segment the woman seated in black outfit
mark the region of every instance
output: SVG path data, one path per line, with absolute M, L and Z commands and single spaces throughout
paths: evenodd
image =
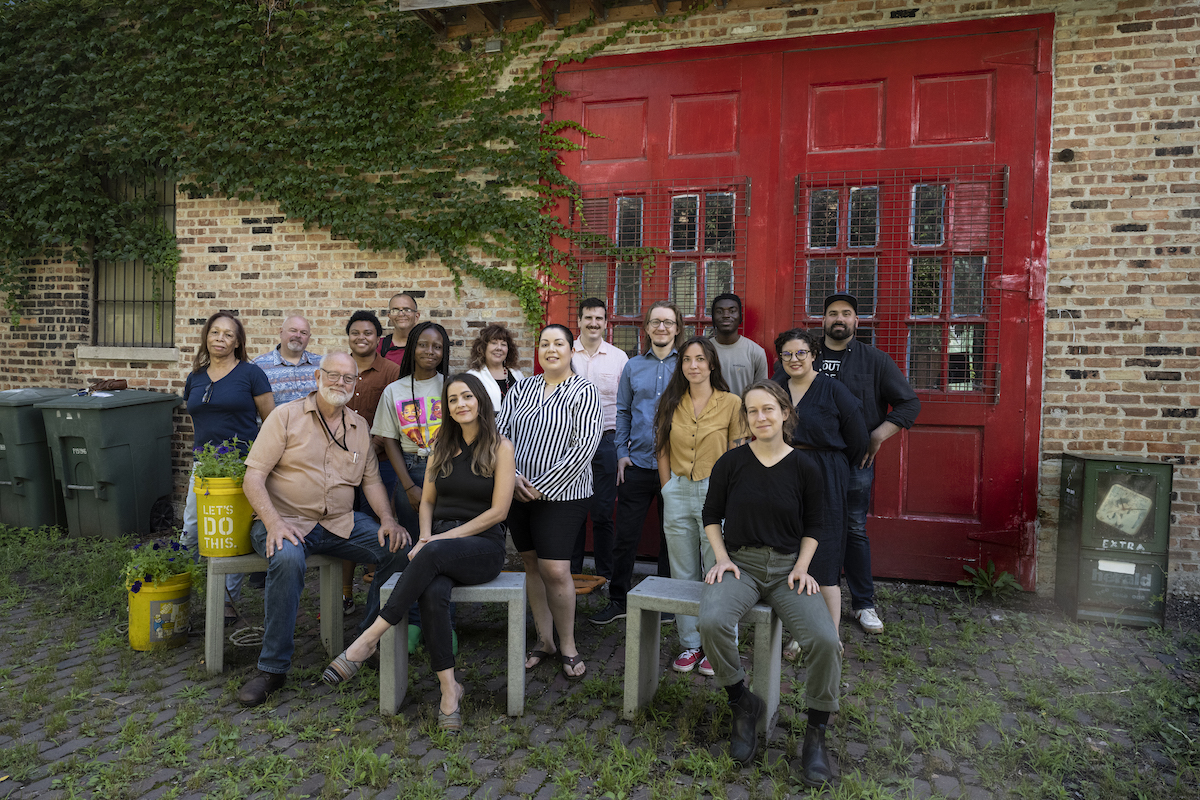
M 420 533 L 395 588 L 375 622 L 324 670 L 323 679 L 332 686 L 352 678 L 372 652 L 389 626 L 397 625 L 414 600 L 419 602 L 427 648 L 441 686 L 439 728 L 456 733 L 461 730 L 460 704 L 465 688 L 455 680 L 449 595 L 453 586 L 483 584 L 497 577 L 505 561 L 505 537 L 501 524 L 507 516 L 514 492 L 515 468 L 513 444 L 498 433 L 494 411 L 487 391 L 477 377 L 462 372 L 449 380 L 442 393 L 443 423 L 429 458 L 419 511 Z

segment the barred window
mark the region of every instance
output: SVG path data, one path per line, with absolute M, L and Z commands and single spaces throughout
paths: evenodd
M 112 261 L 96 259 L 94 263 L 94 345 L 101 346 L 172 347 L 175 316 L 175 283 L 164 276 L 154 274 L 141 260 L 125 261 Z M 176 228 L 175 184 L 165 179 L 133 179 L 115 178 L 107 182 L 107 190 L 116 198 L 136 199 L 148 197 L 156 198 L 155 219 L 173 234 Z
M 1007 203 L 1007 169 L 1002 166 L 968 166 L 900 170 L 811 173 L 797 176 L 795 190 L 796 237 L 794 322 L 804 327 L 819 327 L 826 295 L 846 291 L 858 298 L 859 338 L 891 354 L 924 399 L 995 403 L 998 387 L 999 296 L 992 285 L 999 279 L 1003 256 L 1004 209 Z
M 607 303 L 613 343 L 633 356 L 643 349 L 642 320 L 645 309 L 658 300 L 671 300 L 681 308 L 686 336 L 711 333 L 711 299 L 728 291 L 744 296 L 746 281 L 746 228 L 749 206 L 749 181 L 745 178 L 716 178 L 694 186 L 665 181 L 603 184 L 580 186 L 580 198 L 573 206 L 570 224 L 578 235 L 571 252 L 574 273 L 568 298 L 573 308 L 584 297 L 599 297 Z

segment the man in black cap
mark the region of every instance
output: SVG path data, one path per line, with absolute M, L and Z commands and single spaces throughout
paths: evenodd
M 848 535 L 845 553 L 844 568 L 852 602 L 853 615 L 867 633 L 881 634 L 884 626 L 875 609 L 869 542 L 865 530 L 874 475 L 874 460 L 883 443 L 902 428 L 909 429 L 915 421 L 920 409 L 920 401 L 895 362 L 885 353 L 856 339 L 858 301 L 852 294 L 836 293 L 825 298 L 823 323 L 824 339 L 816 364 L 817 369 L 842 381 L 862 403 L 865 422 L 870 435 L 870 445 L 860 464 L 852 465 L 850 486 L 846 503 Z

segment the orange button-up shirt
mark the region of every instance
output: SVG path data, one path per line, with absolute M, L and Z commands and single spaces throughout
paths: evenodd
M 278 407 L 265 420 L 246 459 L 246 466 L 267 473 L 266 490 L 277 511 L 285 521 L 308 533 L 318 524 L 341 538 L 349 538 L 354 526 L 353 505 L 355 487 L 381 483 L 368 425 L 358 414 L 348 408 L 344 409 L 344 429 L 336 431 L 337 441 L 332 440 L 319 416 L 315 392 L 303 399 Z M 344 450 L 341 445 L 344 430 Z
M 708 478 L 718 458 L 725 453 L 733 442 L 749 438 L 749 432 L 741 416 L 741 400 L 730 392 L 714 391 L 700 415 L 696 417 L 691 397 L 685 394 L 674 412 L 670 437 L 670 464 L 672 473 L 696 481 Z

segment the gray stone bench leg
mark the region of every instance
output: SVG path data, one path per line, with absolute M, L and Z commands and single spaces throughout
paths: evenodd
M 344 641 L 344 615 L 342 605 L 342 560 L 326 556 L 310 557 L 310 561 L 319 559 L 320 605 L 320 627 L 322 643 L 331 659 L 342 653 L 345 648 Z
M 759 725 L 759 731 L 769 736 L 777 722 L 780 693 L 782 634 L 782 623 L 777 615 L 771 613 L 769 620 L 756 622 L 755 628 L 755 636 L 750 689 L 766 702 L 766 711 Z
M 380 713 L 388 715 L 395 715 L 406 697 L 408 678 L 408 658 L 407 639 L 408 613 L 406 608 L 403 618 L 397 625 L 389 627 L 379 641 L 380 671 Z M 380 607 L 385 606 L 401 574 L 396 572 L 380 588 Z
M 224 625 L 225 574 L 213 568 L 210 561 L 210 565 L 207 573 L 205 631 L 205 659 L 206 669 L 209 674 L 219 674 L 223 671 Z
M 655 694 L 660 678 L 660 640 L 661 614 L 658 610 L 642 608 L 631 604 L 627 606 L 626 628 L 626 651 L 624 705 L 623 711 L 625 718 L 632 719 L 638 710 L 648 704 Z
M 525 614 L 526 598 L 523 589 L 518 597 L 514 597 L 508 600 L 508 629 L 507 642 L 508 648 L 507 683 L 508 715 L 518 717 L 523 715 L 525 700 L 525 678 L 526 622 Z

